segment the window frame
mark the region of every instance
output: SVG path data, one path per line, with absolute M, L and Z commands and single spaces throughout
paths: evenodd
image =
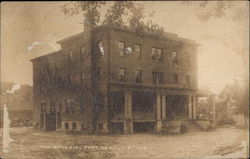
M 178 73 L 173 73 L 173 82 L 174 84 L 178 84 L 179 80 Z
M 151 49 L 151 59 L 154 61 L 163 61 L 163 48 L 153 47 Z M 160 50 L 160 54 L 159 52 Z
M 119 70 L 119 82 L 126 82 L 126 68 L 122 67 L 120 67 Z M 124 71 L 123 74 L 125 75 L 121 75 L 121 71 L 123 70 Z M 123 80 L 122 78 L 123 76 Z
M 125 45 L 125 41 L 118 41 L 119 57 L 120 56 L 122 56 L 120 57 L 125 56 L 126 46 Z M 120 48 L 120 44 L 123 44 L 123 48 Z M 122 54 L 121 55 L 121 53 L 122 53 Z
M 68 50 L 68 61 L 72 62 L 73 52 L 73 50 Z
M 134 47 L 134 51 L 137 55 L 138 58 L 141 58 L 141 52 L 142 54 L 141 48 L 142 50 L 141 44 L 135 44 Z M 139 46 L 139 51 L 136 50 L 136 46 Z
M 135 83 L 142 83 L 142 70 L 140 69 L 136 69 L 135 72 Z M 137 79 L 138 75 L 139 76 L 141 78 Z M 138 74 L 137 73 L 138 71 Z
M 165 84 L 164 75 L 164 73 L 163 72 L 153 71 L 152 74 L 152 83 L 155 85 L 161 85 Z
M 72 130 L 76 130 L 77 128 L 77 123 L 76 122 L 72 122 Z
M 103 42 L 101 39 L 99 42 L 98 40 L 98 47 L 99 57 L 102 57 L 102 59 L 105 55 L 104 47 Z M 103 50 L 101 52 L 100 45 L 101 44 L 103 46 L 101 46 Z
M 84 59 L 85 50 L 85 46 L 81 46 L 80 49 L 80 61 L 83 61 Z

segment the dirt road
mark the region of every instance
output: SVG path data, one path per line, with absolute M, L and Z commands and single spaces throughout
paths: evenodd
M 9 153 L 0 153 L 0 156 L 5 159 L 119 159 L 156 159 L 179 158 L 198 158 L 246 158 L 248 141 L 248 133 L 246 129 L 226 128 L 220 128 L 211 132 L 192 132 L 184 134 L 171 136 L 169 135 L 143 134 L 109 136 L 85 135 L 75 135 L 58 132 L 47 132 L 35 130 L 31 128 L 12 128 L 10 136 L 14 140 L 10 145 L 11 148 Z

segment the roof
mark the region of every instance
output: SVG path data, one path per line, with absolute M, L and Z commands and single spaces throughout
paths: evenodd
M 184 38 L 178 36 L 178 34 L 168 32 L 164 32 L 163 35 L 165 37 L 159 37 L 159 39 L 168 39 L 172 40 L 179 41 L 192 44 L 198 46 L 200 46 L 200 44 L 193 40 Z M 132 33 L 135 33 L 135 30 L 129 27 L 125 26 L 118 27 L 110 26 L 99 26 L 95 28 L 95 32 L 96 31 L 103 29 L 107 29 L 108 28 L 117 30 L 124 31 Z M 71 36 L 65 38 L 58 41 L 56 42 L 60 44 L 60 43 L 76 38 L 84 35 L 84 32 L 80 32 L 80 33 L 75 34 Z M 154 34 L 152 33 L 147 32 L 145 33 L 144 34 L 144 35 L 151 36 Z
M 84 32 L 80 32 L 80 33 L 75 34 L 67 37 L 63 39 L 57 41 L 58 44 L 59 42 L 59 44 L 65 41 L 66 41 L 79 37 L 84 35 Z
M 51 52 L 51 53 L 40 56 L 32 59 L 29 61 L 33 62 L 37 60 L 45 57 L 52 56 L 60 52 L 62 50 L 58 50 L 58 51 Z

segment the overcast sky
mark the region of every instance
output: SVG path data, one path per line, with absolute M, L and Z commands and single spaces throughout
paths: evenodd
M 147 14 L 155 11 L 153 21 L 163 27 L 165 31 L 175 33 L 182 37 L 194 40 L 201 44 L 198 53 L 198 73 L 199 87 L 209 87 L 212 91 L 216 93 L 220 92 L 225 85 L 231 82 L 236 76 L 242 76 L 248 65 L 243 66 L 242 56 L 236 53 L 242 51 L 248 53 L 249 49 L 249 6 L 248 2 L 239 1 L 231 2 L 233 6 L 226 10 L 225 16 L 218 18 L 212 18 L 205 22 L 200 21 L 195 14 L 205 11 L 213 10 L 212 4 L 204 10 L 204 8 L 199 7 L 199 2 L 192 2 L 192 5 L 187 6 L 180 2 L 152 2 L 148 1 L 143 3 Z M 83 31 L 82 20 L 82 16 L 70 17 L 63 16 L 58 6 L 66 2 L 16 2 L 14 3 L 6 2 L 1 4 L 1 80 L 17 83 L 32 85 L 32 64 L 29 59 L 49 53 L 60 48 L 56 43 L 56 41 L 76 33 Z M 106 10 L 100 11 L 104 14 Z M 109 5 L 113 2 L 108 2 Z

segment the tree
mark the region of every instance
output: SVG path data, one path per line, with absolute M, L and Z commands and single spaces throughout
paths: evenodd
M 247 127 L 249 122 L 249 89 L 248 84 L 245 83 L 243 87 L 237 88 L 237 92 L 235 92 L 236 107 L 236 112 L 234 113 L 242 114 L 244 117 L 245 122 L 245 126 Z
M 93 26 L 97 26 L 100 21 L 100 14 L 99 10 L 102 6 L 106 4 L 106 2 L 104 1 L 74 1 L 76 2 L 71 2 L 63 5 L 61 9 L 64 14 L 70 16 L 78 15 L 79 14 L 83 14 L 84 17 L 88 19 L 91 24 L 93 24 Z
M 106 5 L 106 2 L 100 1 L 76 1 L 78 2 L 73 2 L 64 4 L 61 9 L 64 14 L 68 16 L 72 16 L 80 14 L 83 14 L 83 17 L 87 18 L 91 24 L 95 27 L 96 26 L 102 25 L 118 27 L 129 27 L 134 30 L 138 33 L 143 33 L 147 32 L 157 36 L 162 36 L 164 31 L 164 29 L 158 25 L 153 23 L 150 16 L 148 21 L 144 21 L 146 17 L 144 7 L 143 5 L 136 4 L 135 2 L 131 1 L 115 1 L 112 6 L 108 9 L 103 21 L 101 23 L 101 15 L 99 9 L 100 9 Z

